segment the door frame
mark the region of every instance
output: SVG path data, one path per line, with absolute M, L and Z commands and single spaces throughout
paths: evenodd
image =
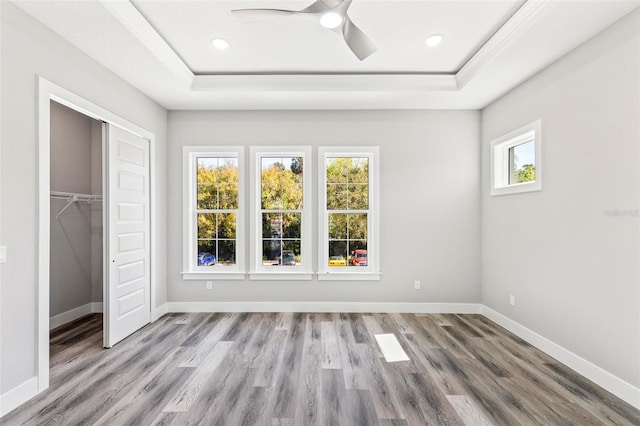
M 150 241 L 150 296 L 151 322 L 159 317 L 156 306 L 156 296 L 155 269 L 157 264 L 157 254 L 155 225 L 156 221 L 155 211 L 156 199 L 156 165 L 155 134 L 133 123 L 38 75 L 38 88 L 37 171 L 37 258 L 36 263 L 37 283 L 36 296 L 37 300 L 36 319 L 36 372 L 38 380 L 38 393 L 49 387 L 49 356 L 50 250 L 50 100 L 55 101 L 87 116 L 120 128 L 148 140 L 150 144 Z M 103 312 L 107 309 L 108 300 L 103 300 Z M 103 170 L 103 177 L 108 171 Z M 106 164 L 103 153 L 103 164 Z M 105 144 L 103 137 L 103 149 Z

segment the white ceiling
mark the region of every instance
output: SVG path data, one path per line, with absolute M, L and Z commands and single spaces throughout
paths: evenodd
M 168 109 L 342 109 L 481 108 L 605 28 L 640 5 L 640 1 L 480 0 L 354 0 L 348 12 L 349 17 L 376 45 L 377 51 L 363 61 L 357 60 L 340 35 L 298 16 L 277 17 L 254 23 L 242 23 L 229 11 L 244 8 L 304 9 L 313 0 L 176 0 L 38 1 L 13 0 L 23 9 L 102 64 Z M 434 32 L 446 36 L 441 45 L 431 48 L 424 46 L 424 40 Z M 214 37 L 224 37 L 231 45 L 226 51 L 215 50 L 209 42 Z

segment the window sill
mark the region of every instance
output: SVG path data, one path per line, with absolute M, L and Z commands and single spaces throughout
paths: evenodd
M 206 272 L 181 272 L 182 278 L 184 281 L 199 280 L 244 280 L 246 274 L 242 272 L 233 271 L 228 271 Z
M 381 273 L 377 272 L 318 272 L 318 281 L 345 281 L 356 280 L 379 281 L 380 279 Z
M 314 274 L 310 272 L 250 272 L 249 275 L 250 280 L 262 280 L 266 281 L 281 280 L 311 280 Z
M 491 196 L 496 196 L 529 192 L 540 191 L 542 189 L 540 180 L 536 180 L 536 181 L 510 185 L 502 187 L 492 187 L 491 192 Z

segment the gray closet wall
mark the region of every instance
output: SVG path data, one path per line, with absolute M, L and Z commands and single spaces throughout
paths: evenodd
M 74 203 L 57 218 L 57 214 L 67 204 L 67 200 L 51 198 L 51 213 L 50 316 L 53 317 L 94 302 L 102 302 L 102 202 L 90 203 L 82 201 Z M 86 194 L 102 194 L 102 123 L 55 102 L 51 100 L 51 191 L 70 192 Z

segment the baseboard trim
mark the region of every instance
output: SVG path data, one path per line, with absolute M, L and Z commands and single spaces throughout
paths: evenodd
M 153 308 L 151 322 L 153 322 L 157 320 L 164 315 L 169 312 L 169 310 L 168 303 L 165 303 L 160 306 L 154 309 Z
M 577 372 L 618 397 L 637 408 L 640 409 L 640 388 L 634 386 L 592 363 L 554 342 L 500 313 L 484 305 L 481 305 L 481 314 L 518 336 Z
M 38 378 L 35 376 L 30 379 L 1 395 L 0 396 L 0 418 L 2 417 L 33 397 L 38 394 Z
M 363 302 L 168 302 L 168 312 L 294 312 L 354 312 L 365 313 L 369 312 L 376 313 L 452 313 L 479 314 L 481 310 L 481 305 L 474 303 L 407 303 Z
M 103 312 L 103 302 L 92 302 L 81 306 L 62 313 L 54 316 L 50 318 L 50 330 L 58 327 L 87 315 L 94 313 L 99 313 Z

